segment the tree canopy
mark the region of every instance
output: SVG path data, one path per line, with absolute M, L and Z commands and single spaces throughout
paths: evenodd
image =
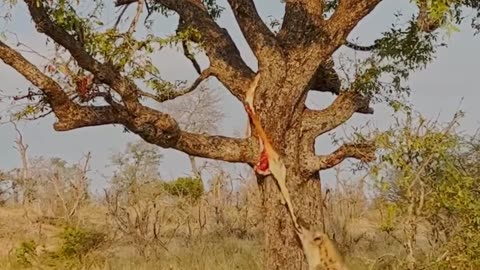
M 206 78 L 214 76 L 241 102 L 255 72 L 245 63 L 228 32 L 217 23 L 218 19 L 227 8 L 231 9 L 248 44 L 256 56 L 259 66 L 267 69 L 278 57 L 283 59 L 302 51 L 306 60 L 303 68 L 286 67 L 299 72 L 311 65 L 316 74 L 305 76 L 303 85 L 310 84 L 310 90 L 327 91 L 338 94 L 342 91 L 354 89 L 375 98 L 398 105 L 393 96 L 408 93 L 408 88 L 404 83 L 413 70 L 425 67 L 433 58 L 437 47 L 443 43 L 437 41 L 444 29 L 450 29 L 470 18 L 472 27 L 479 29 L 478 13 L 479 5 L 477 1 L 412 1 L 418 8 L 418 15 L 412 18 L 401 18 L 371 46 L 358 46 L 345 40 L 354 27 L 380 4 L 381 0 L 363 1 L 358 0 L 340 1 L 281 1 L 286 13 L 269 27 L 257 12 L 254 1 L 250 0 L 221 2 L 215 1 L 152 1 L 118 0 L 113 5 L 122 10 L 116 21 L 107 23 L 103 14 L 114 8 L 109 1 L 92 1 L 89 6 L 77 1 L 24 1 L 4 0 L 4 7 L 26 4 L 37 30 L 45 35 L 48 42 L 53 42 L 56 51 L 49 64 L 41 69 L 33 65 L 13 48 L 2 42 L 1 59 L 29 80 L 38 90 L 31 90 L 15 98 L 30 100 L 29 105 L 16 116 L 37 118 L 53 111 L 58 119 L 54 129 L 61 131 L 96 125 L 121 124 L 147 141 L 165 147 L 177 149 L 193 155 L 225 160 L 252 163 L 257 155 L 249 139 L 237 139 L 184 132 L 172 117 L 143 105 L 145 99 L 162 102 L 176 98 L 192 91 Z M 187 87 L 185 82 L 170 82 L 163 79 L 160 72 L 153 63 L 152 58 L 159 50 L 173 44 L 181 45 L 186 57 L 191 60 L 200 77 Z M 331 65 L 317 71 L 317 66 L 328 59 L 342 45 L 361 50 L 368 50 L 373 53 L 354 67 L 353 79 L 341 78 Z M 323 124 L 319 119 L 324 113 L 306 111 L 302 121 L 306 129 L 316 128 L 314 135 L 322 134 L 324 129 L 330 130 L 339 124 Z M 159 26 L 156 22 L 159 15 L 180 21 L 174 34 L 162 35 L 155 31 Z M 342 121 L 348 120 L 347 104 L 358 99 L 355 95 L 344 94 L 332 106 L 338 104 L 346 114 Z M 202 70 L 195 58 L 193 49 L 206 54 L 210 65 Z M 122 16 L 134 4 L 138 5 L 132 19 L 125 20 Z M 283 107 L 260 103 L 262 110 L 276 111 Z M 358 112 L 372 113 L 363 105 L 353 105 Z M 475 16 L 465 16 L 472 7 L 477 12 Z M 289 98 L 295 102 L 303 90 Z M 277 98 L 286 98 L 286 93 L 277 93 Z M 206 148 L 202 145 L 216 146 Z M 3 12 L 8 15 L 8 8 Z

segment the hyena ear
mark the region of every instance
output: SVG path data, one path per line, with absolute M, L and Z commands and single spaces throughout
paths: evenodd
M 309 229 L 309 225 L 300 217 L 297 217 L 297 223 L 302 227 L 306 229 Z

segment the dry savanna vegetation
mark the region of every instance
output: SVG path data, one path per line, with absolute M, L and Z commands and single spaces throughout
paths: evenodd
M 192 176 L 166 181 L 158 174 L 163 155 L 159 150 L 142 141 L 127 144 L 124 150 L 112 155 L 110 163 L 115 172 L 104 192 L 95 194 L 90 191 L 91 181 L 88 176 L 91 156 L 87 154 L 74 164 L 69 164 L 61 159 L 44 157 L 30 158 L 27 152 L 28 147 L 19 134 L 16 144 L 23 166 L 2 174 L 0 218 L 0 265 L 2 269 L 263 269 L 263 222 L 261 193 L 253 174 L 228 172 L 215 164 L 202 166 L 192 171 Z M 381 151 L 381 160 L 363 168 L 345 166 L 337 169 L 334 184 L 324 191 L 321 227 L 336 243 L 352 269 L 477 269 L 480 265 L 480 170 L 480 142 L 478 136 L 458 135 L 456 119 L 444 124 L 407 114 L 398 119 L 394 129 L 382 132 L 372 130 Z M 194 171 L 202 175 L 205 169 L 213 176 L 206 181 L 196 177 Z
M 1 124 L 11 126 L 18 136 L 14 143 L 20 161 L 14 169 L 0 168 L 0 269 L 230 269 L 305 270 L 317 267 L 302 244 L 297 220 L 301 220 L 304 232 L 315 227 L 334 241 L 350 269 L 480 269 L 480 144 L 478 134 L 464 133 L 459 125 L 464 113 L 460 110 L 446 123 L 425 118 L 409 105 L 410 76 L 433 62 L 440 47 L 446 47 L 446 37 L 461 26 L 480 32 L 480 0 L 394 0 L 389 5 L 408 4 L 414 13 L 383 14 L 386 31 L 367 35 L 379 37 L 371 43 L 353 43 L 351 35 L 366 18 L 379 11 L 386 0 L 274 0 L 270 9 L 262 1 L 246 0 L 21 0 L 0 0 L 0 68 L 19 74 L 25 86 L 0 89 Z M 65 132 L 90 127 L 118 125 L 138 139 L 110 157 L 111 176 L 94 177 L 91 171 L 93 153 L 78 153 L 79 162 L 68 162 L 57 156 L 31 156 L 19 123 L 52 120 L 54 131 Z M 159 169 L 165 154 L 162 149 L 178 150 L 189 157 L 190 175 L 167 180 Z M 340 130 L 354 115 L 367 117 L 393 112 L 391 128 L 379 129 L 368 125 L 340 134 Z M 231 111 L 230 105 L 245 119 L 246 132 L 230 132 L 220 124 Z M 323 154 L 316 141 L 332 134 L 335 150 Z M 94 192 L 95 182 L 100 180 L 109 182 L 104 191 Z M 320 179 L 320 171 L 336 171 L 334 179 Z M 309 106 L 315 98 L 333 101 L 323 106 Z M 182 74 L 164 75 L 183 64 Z M 282 10 L 280 16 L 262 17 Z M 388 105 L 377 111 L 376 104 Z

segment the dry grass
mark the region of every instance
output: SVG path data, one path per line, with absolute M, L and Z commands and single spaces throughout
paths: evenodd
M 52 222 L 52 220 L 40 219 L 35 215 L 35 211 L 27 211 L 22 207 L 2 207 L 0 211 L 0 269 L 10 270 L 25 269 L 96 269 L 134 270 L 161 269 L 179 270 L 183 269 L 200 270 L 228 270 L 235 269 L 256 270 L 262 269 L 262 245 L 260 237 L 241 239 L 233 235 L 213 231 L 191 237 L 179 234 L 170 241 L 166 247 L 147 248 L 145 254 L 140 254 L 132 242 L 127 238 L 118 237 L 107 221 L 105 207 L 87 207 L 79 211 L 76 224 L 83 228 L 91 228 L 108 235 L 106 240 L 79 259 L 66 258 L 58 255 L 62 245 L 62 240 L 61 236 L 64 225 L 61 221 Z M 361 248 L 347 257 L 348 264 L 355 270 L 372 269 L 383 269 L 381 268 L 371 268 L 379 254 L 379 242 L 385 242 L 381 249 L 388 256 L 388 250 L 393 250 L 399 248 L 390 241 L 386 241 L 375 236 L 375 224 L 366 219 L 356 219 L 346 228 L 354 235 L 368 235 L 355 245 Z M 33 240 L 38 244 L 33 256 L 29 257 L 32 265 L 28 266 L 20 264 L 16 252 L 21 244 Z M 372 236 L 375 241 L 374 245 L 368 241 Z
M 2 207 L 0 211 L 0 269 L 114 269 L 119 270 L 136 269 L 140 270 L 145 269 L 186 269 L 211 270 L 244 269 L 249 270 L 262 269 L 261 244 L 258 240 L 240 239 L 233 237 L 225 237 L 212 233 L 196 237 L 188 240 L 181 236 L 172 240 L 168 245 L 167 249 L 159 248 L 155 250 L 155 254 L 147 256 L 139 254 L 129 241 L 120 238 L 114 240 L 113 230 L 109 232 L 105 222 L 105 212 L 101 209 L 96 208 L 83 209 L 79 214 L 81 226 L 85 226 L 99 230 L 111 237 L 100 246 L 87 254 L 80 261 L 59 257 L 51 256 L 62 247 L 61 234 L 63 227 L 60 221 L 57 225 L 46 224 L 42 222 L 32 222 L 26 217 L 24 207 Z M 38 244 L 33 256 L 29 257 L 33 265 L 29 266 L 19 264 L 16 251 L 21 244 L 32 240 Z
M 10 270 L 23 269 L 70 269 L 95 270 L 106 269 L 125 270 L 129 269 L 206 270 L 240 269 L 249 270 L 263 269 L 263 258 L 261 224 L 261 217 L 258 194 L 254 189 L 244 189 L 241 195 L 249 197 L 239 204 L 234 193 L 222 190 L 205 194 L 200 201 L 194 202 L 157 192 L 150 187 L 140 191 L 137 199 L 130 202 L 99 200 L 95 203 L 92 199 L 82 204 L 68 220 L 62 219 L 66 215 L 48 216 L 48 212 L 41 208 L 45 203 L 34 203 L 29 206 L 0 206 L 0 269 Z M 340 190 L 332 190 L 325 213 L 325 226 L 328 234 L 336 240 L 340 249 L 346 256 L 346 261 L 352 270 L 395 270 L 406 269 L 399 266 L 406 254 L 401 242 L 402 230 L 398 228 L 388 233 L 380 231 L 382 218 L 378 209 L 373 208 L 366 203 L 360 188 L 354 185 Z M 419 224 L 418 246 L 428 249 L 425 237 L 427 229 Z M 64 228 L 73 228 L 68 235 Z

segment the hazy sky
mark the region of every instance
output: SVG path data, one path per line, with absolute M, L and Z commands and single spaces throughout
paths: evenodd
M 480 38 L 474 36 L 467 22 L 461 28 L 461 32 L 453 34 L 448 41 L 449 46 L 439 51 L 437 58 L 426 70 L 414 73 L 409 83 L 412 89 L 411 101 L 417 110 L 429 117 L 436 117 L 440 112 L 440 120 L 449 121 L 462 99 L 461 109 L 467 113 L 462 126 L 464 130 L 472 132 L 480 126 L 478 115 L 480 115 L 478 80 L 480 65 Z M 79 160 L 86 151 L 91 151 L 93 156 L 92 167 L 97 188 L 105 184 L 99 174 L 108 174 L 109 169 L 105 167 L 112 152 L 122 150 L 128 141 L 136 140 L 138 136 L 122 133 L 122 127 L 107 126 L 87 128 L 66 132 L 57 132 L 53 130 L 53 116 L 38 121 L 20 125 L 29 148 L 30 155 L 57 156 L 71 162 Z M 368 17 L 360 23 L 349 38 L 353 39 L 357 37 L 362 44 L 369 44 L 391 25 L 395 11 L 400 10 L 407 16 L 415 11 L 407 0 L 386 0 Z M 196 77 L 192 65 L 175 49 L 166 49 L 154 57 L 163 77 L 169 79 L 186 79 L 191 80 Z M 15 9 L 12 22 L 2 27 L 19 35 L 19 40 L 39 50 L 45 45 L 45 38 L 36 32 L 22 1 Z M 245 114 L 240 104 L 212 79 L 209 83 L 215 90 L 222 92 L 223 101 L 226 117 L 222 124 L 222 134 L 231 135 L 236 130 L 242 130 L 245 124 Z M 19 165 L 19 156 L 13 148 L 15 134 L 11 125 L 0 125 L 0 169 L 8 169 Z M 173 150 L 164 150 L 165 158 L 161 166 L 162 175 L 169 179 L 190 173 L 190 166 L 185 155 Z M 19 89 L 25 89 L 30 85 L 11 68 L 0 62 L 0 90 L 9 94 L 18 93 Z M 232 34 L 248 64 L 255 68 L 256 62 L 237 26 L 228 8 L 219 22 Z M 390 123 L 391 111 L 382 106 L 375 106 L 376 111 L 374 116 L 357 115 L 339 130 L 363 123 L 368 120 L 380 127 L 387 127 Z M 268 20 L 268 16 L 280 17 L 284 11 L 279 1 L 256 1 L 261 15 Z M 176 24 L 176 19 L 162 19 L 154 25 L 163 33 L 172 33 Z M 307 103 L 324 106 L 330 103 L 333 99 L 330 95 L 311 94 Z M 319 139 L 317 146 L 322 153 L 327 153 L 334 149 L 328 136 Z M 105 15 L 107 23 L 114 21 L 116 14 L 112 12 Z M 31 54 L 22 54 L 36 63 L 41 59 Z M 0 111 L 10 108 L 11 104 L 0 104 Z M 16 41 L 9 39 L 7 44 L 14 46 Z M 204 68 L 206 63 L 203 58 L 201 63 Z M 332 175 L 328 173 L 322 177 L 327 178 Z M 227 1 L 218 1 L 222 4 Z

